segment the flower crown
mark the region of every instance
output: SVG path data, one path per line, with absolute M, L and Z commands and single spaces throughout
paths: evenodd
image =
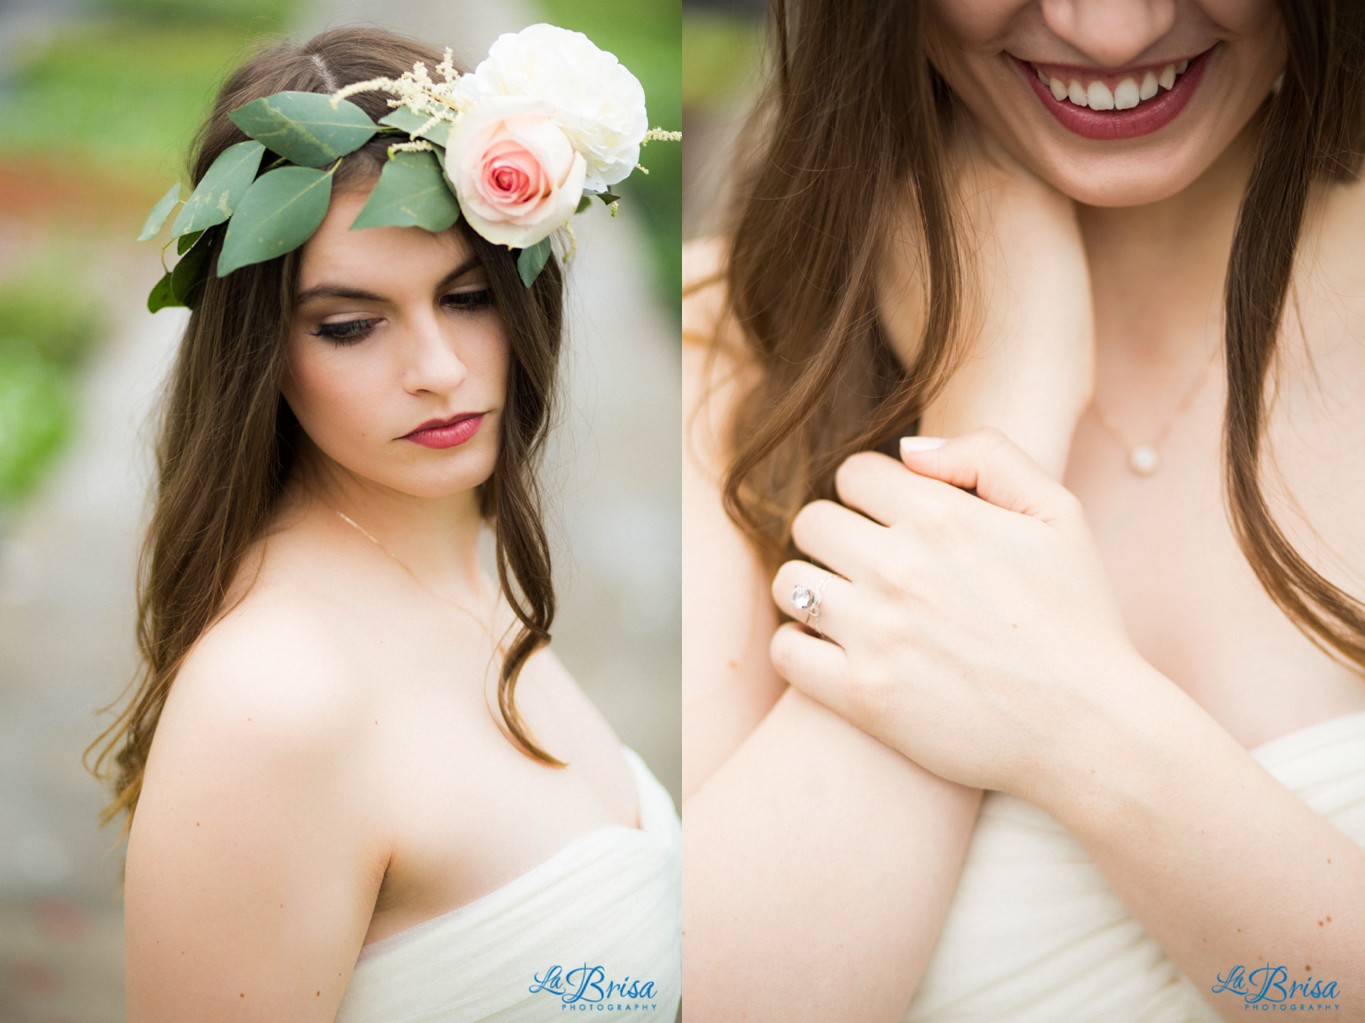
M 529 289 L 551 255 L 550 235 L 597 198 L 615 210 L 618 197 L 609 190 L 638 167 L 640 146 L 651 140 L 680 141 L 681 133 L 648 128 L 643 89 L 632 73 L 580 33 L 541 23 L 499 38 L 473 73 L 456 73 L 450 49 L 436 69 L 440 82 L 421 61 L 398 79 L 381 78 L 349 85 L 330 95 L 288 91 L 258 99 L 231 112 L 230 118 L 249 138 L 222 151 L 183 204 L 179 182 L 154 206 L 138 239 L 154 238 L 177 205 L 182 206 L 170 229 L 181 258 L 150 291 L 148 309 L 190 305 L 208 272 L 209 245 L 200 243 L 205 230 L 227 222 L 216 271 L 220 278 L 241 267 L 281 256 L 308 241 L 324 219 L 330 202 L 332 178 L 342 158 L 377 136 L 397 136 L 378 181 L 351 227 L 414 226 L 434 232 L 446 231 L 461 217 L 485 240 L 519 250 L 517 265 L 522 281 Z M 388 92 L 392 111 L 377 123 L 345 97 L 367 91 Z

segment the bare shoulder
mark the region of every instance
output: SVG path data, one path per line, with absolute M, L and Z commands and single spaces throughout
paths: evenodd
M 243 601 L 199 637 L 174 681 L 156 730 L 128 845 L 126 880 L 127 990 L 130 1019 L 227 1019 L 209 1007 L 264 1005 L 273 1018 L 332 1020 L 365 933 L 390 853 L 382 811 L 385 804 L 362 723 L 367 693 L 337 625 L 270 588 Z
M 197 742 L 240 741 L 245 731 L 262 741 L 286 743 L 297 751 L 345 743 L 361 718 L 369 693 L 343 623 L 295 594 L 272 587 L 251 594 L 214 624 L 195 643 L 176 677 L 157 734 L 176 738 L 184 730 Z

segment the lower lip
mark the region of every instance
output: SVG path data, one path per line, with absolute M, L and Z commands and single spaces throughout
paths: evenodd
M 1015 58 L 1027 81 L 1048 111 L 1067 129 L 1085 138 L 1104 141 L 1130 139 L 1153 133 L 1172 122 L 1186 106 L 1200 82 L 1210 50 L 1191 60 L 1189 67 L 1176 81 L 1173 88 L 1128 110 L 1096 111 L 1055 99 L 1050 88 L 1039 80 L 1033 67 Z
M 431 449 L 446 449 L 461 445 L 473 438 L 481 426 L 484 416 L 481 414 L 460 419 L 447 425 L 418 430 L 406 435 L 404 439 Z

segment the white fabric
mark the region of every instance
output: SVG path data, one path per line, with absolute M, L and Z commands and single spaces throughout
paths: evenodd
M 337 1023 L 468 1023 L 479 1020 L 531 1023 L 584 1016 L 595 1021 L 627 1019 L 652 1023 L 673 1023 L 680 997 L 680 896 L 681 832 L 671 797 L 633 750 L 626 750 L 639 790 L 641 829 L 612 824 L 585 834 L 530 871 L 469 904 L 363 947 L 337 1018 Z M 594 978 L 605 993 L 607 981 L 653 982 L 654 997 L 609 999 L 595 1003 L 596 989 L 588 984 L 585 1000 L 568 1002 L 583 976 L 571 970 L 603 968 Z M 529 989 L 555 965 L 566 975 L 562 995 Z
M 1218 1023 L 1215 1011 L 1126 910 L 1097 867 L 1061 825 L 1031 804 L 997 793 L 987 794 L 945 928 L 904 1023 Z M 1365 845 L 1365 712 L 1331 720 L 1284 736 L 1252 751 L 1252 756 L 1279 781 L 1358 844 Z

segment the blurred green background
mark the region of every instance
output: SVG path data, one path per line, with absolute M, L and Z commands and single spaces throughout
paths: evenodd
M 86 265 L 92 235 L 114 239 L 135 234 L 147 209 L 182 172 L 185 144 L 201 120 L 223 75 L 263 37 L 287 31 L 310 6 L 297 0 L 94 0 L 52 34 L 11 54 L 0 98 L 0 188 L 6 216 L 46 222 L 39 250 L 0 264 L 0 515 L 33 488 L 68 437 L 70 383 L 100 331 L 100 304 L 76 284 Z M 678 6 L 669 0 L 541 0 L 536 5 L 550 22 L 582 31 L 628 66 L 645 86 L 651 125 L 680 130 L 682 113 Z M 650 173 L 633 175 L 625 186 L 621 215 L 641 218 L 651 252 L 653 285 L 663 307 L 676 310 L 679 302 L 682 153 L 677 144 L 655 143 L 646 147 L 640 160 Z
M 159 275 L 156 242 L 134 242 L 150 207 L 183 172 L 184 151 L 225 73 L 271 33 L 302 37 L 327 27 L 361 22 L 399 29 L 476 59 L 495 35 L 541 19 L 581 30 L 635 72 L 646 89 L 651 125 L 681 129 L 679 0 L 29 0 L 0 0 L 0 1020 L 4 1023 L 119 1023 L 123 1020 L 121 862 L 117 828 L 96 829 L 105 794 L 80 764 L 82 751 L 108 719 L 95 714 L 133 676 L 136 556 L 148 512 L 152 410 L 184 322 L 180 312 L 146 313 L 146 294 Z M 678 324 L 681 146 L 656 142 L 641 155 L 649 172 L 627 180 L 617 221 L 599 207 L 581 217 L 581 247 L 570 273 L 570 328 L 562 420 L 548 459 L 555 505 L 546 518 L 556 556 L 556 651 L 619 734 L 674 792 L 679 784 L 678 669 Z

